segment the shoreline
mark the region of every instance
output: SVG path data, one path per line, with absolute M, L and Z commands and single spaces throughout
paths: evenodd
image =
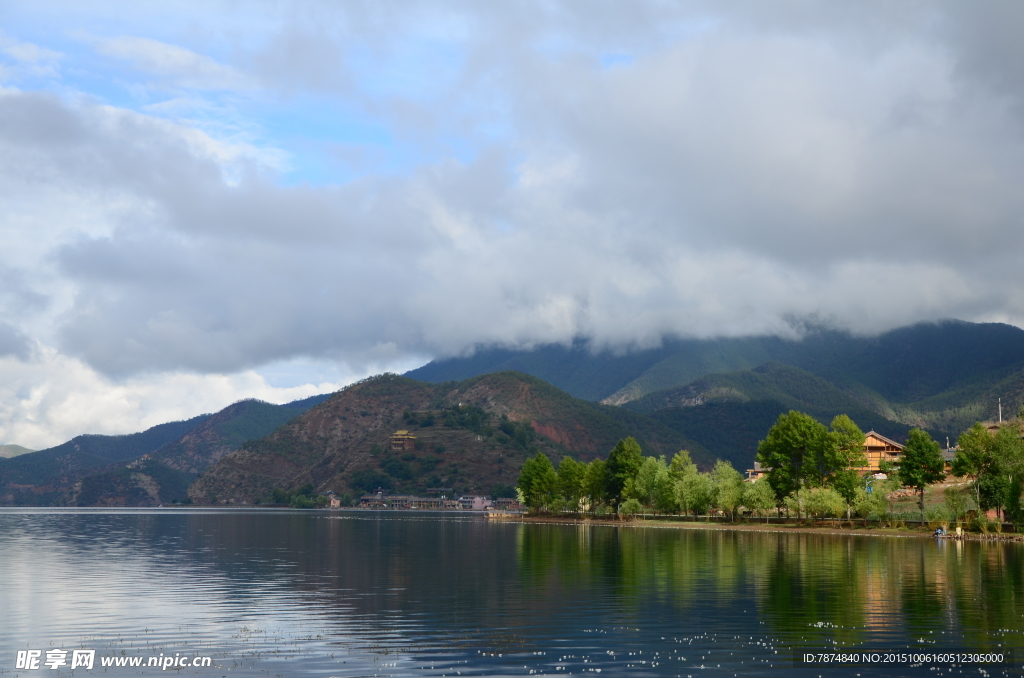
M 979 541 L 1024 542 L 1024 534 L 1004 533 L 963 533 L 959 538 L 949 534 L 937 538 L 931 530 L 917 530 L 905 528 L 886 528 L 854 525 L 850 526 L 831 526 L 785 525 L 767 523 L 733 523 L 686 521 L 665 521 L 636 519 L 627 521 L 585 518 L 575 520 L 562 517 L 552 517 L 517 515 L 500 516 L 488 515 L 489 519 L 501 521 L 572 526 L 589 525 L 620 527 L 671 529 L 691 529 L 711 531 L 731 531 L 794 534 L 814 534 L 836 536 L 856 536 L 941 539 L 945 541 Z

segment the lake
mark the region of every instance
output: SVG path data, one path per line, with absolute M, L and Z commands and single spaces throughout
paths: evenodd
M 0 676 L 116 675 L 293 676 L 447 676 L 602 675 L 609 676 L 855 675 L 1018 675 L 1024 641 L 1024 547 L 1020 544 L 942 541 L 918 538 L 842 536 L 661 528 L 530 524 L 489 521 L 481 515 L 346 511 L 171 509 L 2 509 L 0 525 Z M 936 663 L 913 662 L 914 656 L 964 652 L 1015 655 L 1019 667 L 960 665 L 948 656 Z M 860 653 L 875 652 L 872 662 L 807 668 L 793 661 L 805 653 Z M 67 651 L 65 666 L 16 669 L 18 652 L 41 651 L 41 663 L 53 649 Z M 210 657 L 210 666 L 147 668 L 150 656 L 161 662 Z M 73 650 L 95 650 L 95 667 L 70 669 Z M 129 662 L 134 656 L 144 665 L 101 668 L 101 660 Z

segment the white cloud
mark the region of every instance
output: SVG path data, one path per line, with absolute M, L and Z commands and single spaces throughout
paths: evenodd
M 247 371 L 228 375 L 169 372 L 155 375 L 145 375 L 115 382 L 104 377 L 80 361 L 67 357 L 49 347 L 38 347 L 35 358 L 25 361 L 0 357 L 0 440 L 38 449 L 57 445 L 83 433 L 114 435 L 136 432 L 161 423 L 190 418 L 199 414 L 216 411 L 243 398 L 258 398 L 269 402 L 283 403 L 321 393 L 334 392 L 360 375 L 350 375 L 347 380 L 280 388 L 271 387 L 257 372 Z
M 650 346 L 667 334 L 706 336 L 789 331 L 792 317 L 820 317 L 862 333 L 944 316 L 1024 324 L 1020 177 L 1024 175 L 1023 72 L 1024 55 L 999 22 L 1021 27 L 1022 14 L 1001 6 L 964 17 L 957 4 L 930 8 L 787 4 L 770 13 L 755 5 L 501 5 L 384 3 L 263 7 L 245 21 L 259 25 L 240 40 L 222 15 L 216 31 L 188 33 L 190 46 L 220 34 L 216 59 L 134 29 L 95 43 L 103 53 L 136 66 L 143 82 L 174 90 L 171 100 L 147 103 L 142 112 L 9 89 L 0 96 L 0 184 L 12 189 L 0 195 L 0 280 L 17 281 L 0 294 L 5 365 L 33 364 L 31 345 L 55 346 L 46 364 L 73 364 L 93 375 L 68 387 L 89 394 L 133 384 L 124 398 L 148 398 L 146 384 L 229 383 L 223 397 L 262 387 L 249 370 L 295 373 L 295 365 L 334 365 L 344 375 L 487 343 L 524 346 L 588 336 L 600 347 Z M 324 157 L 365 146 L 406 161 L 402 168 L 334 185 L 284 185 L 277 173 L 304 159 L 251 131 L 273 127 L 215 100 L 219 91 L 243 91 L 254 100 L 273 100 L 287 136 L 313 119 L 349 144 L 323 143 Z M 383 141 L 345 136 L 351 118 L 335 121 L 322 110 L 361 111 L 381 127 Z M 8 420 L 22 423 L 49 418 L 57 401 L 44 399 Z M 102 397 L 115 422 L 152 420 Z M 74 423 L 52 425 L 67 432 L 98 412 L 76 404 Z M 37 368 L 38 388 L 50 389 L 56 372 Z M 608 54 L 629 54 L 609 69 L 601 63 Z
M 32 43 L 18 40 L 11 37 L 0 31 L 0 54 L 4 55 L 7 59 L 0 58 L 0 80 L 15 81 L 28 77 L 45 78 L 55 78 L 59 76 L 59 67 L 64 55 L 57 51 L 48 49 Z
M 192 51 L 188 49 L 149 38 L 133 36 L 121 36 L 114 38 L 99 39 L 95 42 L 96 50 L 101 54 L 130 62 L 135 68 L 147 74 L 165 79 L 171 85 L 184 88 L 204 90 L 249 90 L 255 85 L 245 74 L 210 57 Z

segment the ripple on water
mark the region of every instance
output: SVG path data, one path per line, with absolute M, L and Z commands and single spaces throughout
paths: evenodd
M 128 511 L 0 510 L 0 596 L 5 634 L 0 635 L 0 670 L 11 671 L 16 649 L 92 648 L 102 656 L 208 655 L 233 675 L 415 676 L 630 675 L 774 675 L 791 670 L 794 648 L 1021 647 L 1024 598 L 1020 544 L 969 544 L 941 550 L 928 540 L 803 539 L 800 535 L 758 534 L 492 523 L 470 516 L 269 511 L 154 510 Z M 900 667 L 885 675 L 945 675 L 934 667 Z M 848 667 L 828 675 L 873 675 L 869 669 Z

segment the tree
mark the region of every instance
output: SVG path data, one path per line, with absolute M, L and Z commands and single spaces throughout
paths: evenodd
M 711 473 L 711 478 L 714 489 L 714 495 L 715 503 L 724 511 L 729 514 L 731 520 L 735 522 L 735 514 L 737 507 L 741 505 L 743 498 L 743 487 L 744 483 L 742 475 L 734 469 L 729 461 L 718 460 Z
M 783 499 L 805 486 L 809 480 L 814 481 L 822 478 L 825 471 L 831 468 L 829 449 L 834 447 L 834 442 L 825 426 L 806 414 L 792 410 L 781 415 L 758 446 L 757 459 L 768 470 L 767 479 L 779 500 Z
M 950 518 L 955 521 L 960 522 L 967 514 L 971 508 L 972 500 L 976 498 L 975 493 L 971 490 L 964 488 L 947 487 L 944 493 L 944 504 Z
M 558 487 L 558 475 L 547 456 L 542 452 L 538 452 L 536 456 L 528 459 L 524 463 L 517 484 L 517 488 L 522 494 L 526 506 L 530 509 L 535 511 L 546 507 L 554 497 Z
M 667 468 L 664 458 L 646 457 L 643 461 L 636 475 L 631 482 L 627 482 L 627 486 L 632 490 L 628 494 L 638 500 L 646 507 L 653 506 L 657 489 L 658 472 L 663 471 L 667 474 Z
M 857 487 L 851 505 L 853 512 L 864 521 L 873 514 L 877 516 L 882 516 L 887 512 L 888 504 L 886 487 L 880 482 L 872 485 L 870 493 L 866 487 L 861 486 Z
M 667 468 L 659 469 L 655 482 L 654 508 L 661 513 L 676 513 L 679 509 L 675 489 L 675 483 L 672 479 Z
M 951 465 L 952 473 L 957 476 L 971 478 L 974 491 L 976 504 L 980 507 L 981 501 L 980 478 L 992 470 L 995 465 L 992 436 L 982 424 L 976 422 L 971 428 L 961 434 L 958 439 L 958 448 Z
M 988 475 L 993 476 L 991 485 L 1000 487 L 992 504 L 1003 512 L 1003 519 L 1010 517 L 1016 524 L 1022 521 L 1020 502 L 1022 480 L 1024 480 L 1024 443 L 1016 426 L 1007 425 L 1000 428 L 993 437 L 992 451 L 995 462 Z
M 606 488 L 608 484 L 606 468 L 606 462 L 600 459 L 594 459 L 587 466 L 583 481 L 583 493 L 587 500 L 591 511 L 595 511 L 597 507 L 604 504 L 607 499 Z
M 777 499 L 774 491 L 765 479 L 761 479 L 752 483 L 744 483 L 744 488 L 742 504 L 753 512 L 758 515 L 765 515 L 777 506 Z
M 558 489 L 572 512 L 578 512 L 584 491 L 584 481 L 587 465 L 567 456 L 561 460 L 558 470 Z
M 675 483 L 676 494 L 678 503 L 685 510 L 693 511 L 695 517 L 707 512 L 713 501 L 713 485 L 708 474 L 704 473 L 692 473 Z
M 846 510 L 847 505 L 841 494 L 830 488 L 813 488 L 804 491 L 803 503 L 808 513 L 821 517 L 840 517 Z
M 643 508 L 640 502 L 635 498 L 629 498 L 619 506 L 618 511 L 620 514 L 632 517 L 639 513 L 642 513 Z
M 606 463 L 606 492 L 609 501 L 616 507 L 621 503 L 627 480 L 635 478 L 643 462 L 643 455 L 640 447 L 634 438 L 629 437 L 624 440 L 620 440 L 609 454 Z
M 697 472 L 697 466 L 691 461 L 690 453 L 686 450 L 681 450 L 674 455 L 668 468 L 669 474 L 673 481 L 681 480 L 686 476 Z
M 864 452 L 865 434 L 847 415 L 843 414 L 835 417 L 832 421 L 830 427 L 833 443 L 836 447 L 838 468 L 842 469 L 855 468 L 865 466 L 867 462 Z
M 925 488 L 930 484 L 939 482 L 945 478 L 944 464 L 939 445 L 928 433 L 921 429 L 915 428 L 909 432 L 907 443 L 900 458 L 898 474 L 900 482 L 905 486 L 915 488 L 919 494 L 919 508 L 924 514 L 924 498 Z

